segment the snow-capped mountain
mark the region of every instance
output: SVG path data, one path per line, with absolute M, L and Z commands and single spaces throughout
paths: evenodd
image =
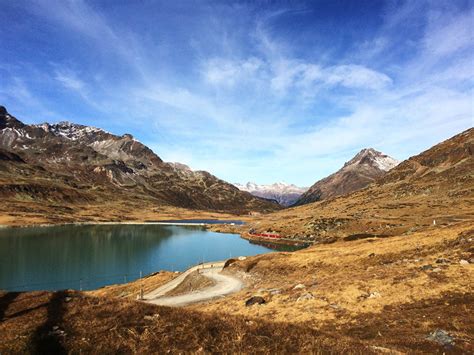
M 307 189 L 307 188 L 281 182 L 268 185 L 259 185 L 253 182 L 249 182 L 244 185 L 236 183 L 234 185 L 242 191 L 246 191 L 252 194 L 252 195 L 260 197 L 277 201 L 280 205 L 285 206 L 289 206 L 293 204 Z
M 388 171 L 398 165 L 399 161 L 372 148 L 362 150 L 342 167 L 339 171 L 317 182 L 308 189 L 295 203 L 295 205 L 301 205 L 334 197 L 347 194 L 363 188 L 384 175 Z

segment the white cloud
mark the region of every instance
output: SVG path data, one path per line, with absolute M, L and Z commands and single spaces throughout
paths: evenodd
M 66 88 L 78 92 L 82 94 L 83 93 L 86 86 L 84 82 L 78 78 L 76 74 L 74 72 L 67 70 L 57 70 L 56 69 L 54 78 L 59 82 Z
M 352 65 L 342 65 L 328 68 L 327 75 L 324 79 L 325 83 L 334 85 L 338 84 L 345 87 L 352 88 L 381 89 L 392 83 L 392 81 L 386 74 L 375 71 L 360 65 L 350 64 Z
M 426 51 L 432 55 L 440 57 L 446 56 L 466 48 L 474 48 L 474 11 L 469 11 L 464 14 L 459 15 L 445 14 L 447 13 L 437 11 L 431 14 L 431 20 L 428 25 L 427 32 L 424 39 L 424 44 Z
M 276 60 L 263 60 L 252 57 L 243 61 L 233 61 L 229 59 L 213 59 L 205 63 L 205 69 L 203 75 L 206 81 L 215 85 L 232 86 L 251 80 L 255 82 L 256 86 L 270 89 L 278 95 L 285 95 L 290 91 L 294 94 L 294 90 L 300 91 L 305 94 L 313 92 L 322 86 L 329 87 L 343 86 L 347 88 L 377 90 L 392 84 L 392 79 L 385 74 L 360 65 L 353 64 L 329 66 L 324 67 L 316 63 L 309 63 L 302 60 L 287 58 L 280 58 Z
M 225 59 L 216 58 L 209 60 L 205 65 L 203 72 L 204 79 L 212 84 L 217 85 L 232 86 L 239 82 L 250 79 L 262 67 L 263 63 L 259 58 L 251 57 L 242 61 L 223 60 Z

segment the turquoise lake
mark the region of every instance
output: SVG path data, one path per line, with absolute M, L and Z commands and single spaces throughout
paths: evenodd
M 211 232 L 199 226 L 128 225 L 68 225 L 64 226 L 16 228 L 0 228 L 0 289 L 11 291 L 75 289 L 89 290 L 107 285 L 128 282 L 151 273 L 162 270 L 175 271 L 182 271 L 200 262 L 224 260 L 232 257 L 256 255 L 279 250 L 290 251 L 296 248 L 279 245 L 264 245 L 253 244 L 237 235 Z

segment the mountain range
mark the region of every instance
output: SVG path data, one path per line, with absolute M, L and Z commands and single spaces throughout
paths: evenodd
M 470 222 L 474 219 L 473 209 L 474 201 L 474 128 L 471 128 L 429 149 L 398 164 L 365 188 L 340 196 L 272 213 L 268 218 L 264 217 L 251 227 L 258 231 L 271 231 L 279 233 L 290 238 L 303 239 L 318 243 L 330 243 L 340 238 L 351 239 L 409 234 L 435 225 L 443 228 L 455 223 Z M 354 164 L 352 160 L 345 165 L 346 169 Z
M 349 161 L 345 163 L 341 169 L 327 177 L 318 181 L 302 194 L 294 204 L 295 206 L 332 198 L 350 193 L 363 188 L 385 175 L 391 169 L 398 165 L 399 161 L 372 148 L 363 149 Z
M 267 185 L 261 185 L 251 182 L 244 184 L 233 183 L 242 191 L 247 191 L 253 195 L 278 202 L 281 206 L 287 207 L 291 205 L 296 202 L 301 195 L 308 189 L 304 187 L 299 187 L 295 185 L 283 182 L 275 183 Z
M 4 201 L 8 200 L 13 204 L 25 201 L 41 201 L 55 205 L 69 203 L 97 204 L 104 201 L 122 200 L 125 204 L 133 201 L 142 206 L 159 206 L 166 205 L 194 209 L 222 211 L 241 213 L 252 211 L 272 211 L 278 209 L 279 205 L 273 202 L 259 198 L 245 192 L 205 171 L 193 171 L 180 163 L 166 163 L 150 149 L 129 134 L 118 136 L 97 128 L 66 122 L 51 124 L 26 125 L 8 113 L 5 107 L 0 106 L 0 195 Z

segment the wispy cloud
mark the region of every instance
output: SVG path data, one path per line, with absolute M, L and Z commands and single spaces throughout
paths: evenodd
M 70 71 L 61 70 L 57 70 L 56 69 L 54 78 L 66 88 L 78 92 L 82 94 L 86 86 L 84 82 L 78 78 L 76 74 L 74 72 Z

